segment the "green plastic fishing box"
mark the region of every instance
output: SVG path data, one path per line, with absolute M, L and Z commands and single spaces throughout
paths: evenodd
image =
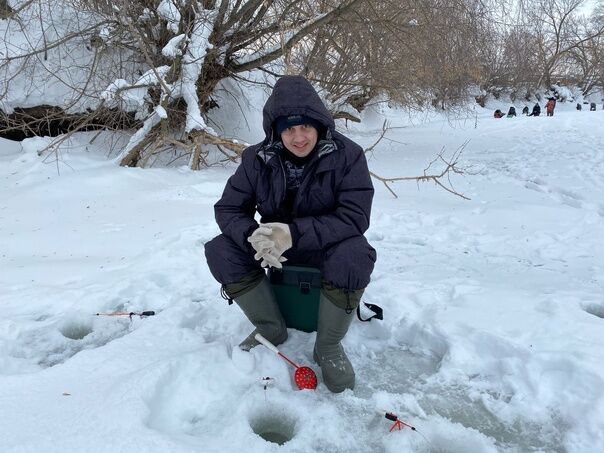
M 319 269 L 309 267 L 293 266 L 283 266 L 282 270 L 270 268 L 268 275 L 275 294 L 281 312 L 288 327 L 307 332 L 314 332 L 317 328 L 318 311 L 321 286 L 321 273 Z

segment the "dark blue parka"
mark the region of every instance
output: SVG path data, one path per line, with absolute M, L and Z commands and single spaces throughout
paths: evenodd
M 263 127 L 266 134 L 265 140 L 244 150 L 241 163 L 234 174 L 228 181 L 221 198 L 215 205 L 215 217 L 222 233 L 242 250 L 253 255 L 253 250 L 247 240 L 250 235 L 258 226 L 254 218 L 256 211 L 261 215 L 261 222 L 284 222 L 289 224 L 292 232 L 294 252 L 326 252 L 338 244 L 347 243 L 349 247 L 355 247 L 359 240 L 365 243 L 371 257 L 368 272 L 372 270 L 376 252 L 367 244 L 363 234 L 369 227 L 371 208 L 374 191 L 363 150 L 360 146 L 336 131 L 333 119 L 311 84 L 302 76 L 285 76 L 278 80 L 263 109 Z M 324 127 L 311 159 L 305 166 L 303 179 L 293 203 L 293 210 L 287 217 L 283 213 L 282 208 L 286 193 L 286 178 L 281 155 L 283 145 L 273 135 L 273 122 L 277 117 L 295 114 L 305 115 L 319 121 Z M 206 253 L 213 275 L 223 283 L 225 272 L 212 268 L 212 261 L 206 246 Z M 241 260 L 227 257 L 221 263 L 235 263 Z M 353 285 L 368 284 L 368 275 Z M 348 258 L 352 259 L 355 252 L 351 249 Z

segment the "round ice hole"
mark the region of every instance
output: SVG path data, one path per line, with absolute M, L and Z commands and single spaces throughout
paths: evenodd
M 75 323 L 64 324 L 60 329 L 61 334 L 65 337 L 74 340 L 80 340 L 90 334 L 93 330 L 91 325 Z
M 294 437 L 295 433 L 296 420 L 292 417 L 280 411 L 274 411 L 256 415 L 250 419 L 250 425 L 255 434 L 267 441 L 281 445 L 289 441 Z
M 604 305 L 593 304 L 589 304 L 584 306 L 584 310 L 588 313 L 600 318 L 604 318 Z

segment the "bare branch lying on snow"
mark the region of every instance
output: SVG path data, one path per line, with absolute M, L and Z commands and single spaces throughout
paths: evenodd
M 367 153 L 373 151 L 375 148 L 382 140 L 385 136 L 387 132 L 390 128 L 389 124 L 386 119 L 383 123 L 382 127 L 382 131 L 379 137 L 374 144 L 367 148 L 364 152 Z
M 453 184 L 450 178 L 451 174 L 455 174 L 462 175 L 466 174 L 465 170 L 458 166 L 460 157 L 468 142 L 466 142 L 459 148 L 458 148 L 450 159 L 444 158 L 444 147 L 441 151 L 429 164 L 424 170 L 422 176 L 414 176 L 387 178 L 380 176 L 375 173 L 370 171 L 370 175 L 376 179 L 382 182 L 394 197 L 398 198 L 397 194 L 391 189 L 390 184 L 399 181 L 417 181 L 417 183 L 431 181 L 448 192 L 469 201 L 471 199 L 454 189 Z M 373 151 L 377 145 L 381 142 L 390 128 L 386 120 L 384 121 L 380 136 L 374 144 L 365 149 L 365 153 Z M 444 163 L 444 169 L 439 173 L 427 174 L 431 167 L 438 162 Z

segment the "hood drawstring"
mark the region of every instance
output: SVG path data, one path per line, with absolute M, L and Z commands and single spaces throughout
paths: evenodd
M 353 308 L 351 305 L 350 300 L 350 292 L 348 289 L 344 289 L 344 293 L 346 294 L 346 305 L 345 310 L 346 314 L 348 314 L 352 313 L 354 309 Z
M 222 285 L 221 286 L 221 297 L 227 301 L 228 301 L 228 305 L 232 305 L 233 303 L 233 298 L 230 297 L 226 291 L 226 285 L 224 284 Z

